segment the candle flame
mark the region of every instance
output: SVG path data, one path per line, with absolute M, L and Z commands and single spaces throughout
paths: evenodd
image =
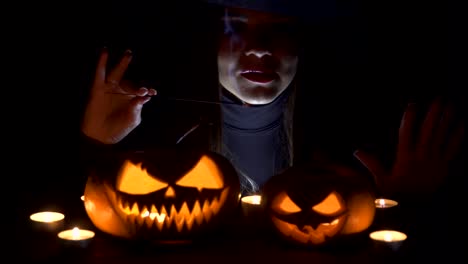
M 393 239 L 393 237 L 391 233 L 385 233 L 384 236 L 384 240 L 388 242 L 391 242 Z
M 385 200 L 383 199 L 379 199 L 379 203 L 382 207 L 385 206 Z
M 72 230 L 72 238 L 74 239 L 78 239 L 80 236 L 80 231 L 78 227 L 74 227 Z

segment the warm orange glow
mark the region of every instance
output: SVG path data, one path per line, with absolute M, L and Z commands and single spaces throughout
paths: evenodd
M 94 237 L 95 233 L 93 231 L 87 230 L 82 230 L 77 227 L 74 227 L 73 229 L 62 231 L 58 234 L 58 237 L 62 239 L 69 240 L 74 240 L 74 241 L 90 239 Z
M 281 220 L 276 217 L 272 216 L 272 220 L 274 224 L 277 228 L 284 236 L 289 237 L 303 244 L 307 244 L 309 243 L 318 245 L 325 242 L 326 237 L 331 237 L 337 234 L 337 233 L 342 227 L 345 221 L 345 216 L 338 217 L 330 223 L 321 223 L 315 230 L 309 225 L 305 225 L 303 228 L 299 229 L 298 226 Z
M 335 215 L 340 212 L 343 211 L 343 202 L 340 195 L 336 192 L 332 192 L 322 201 L 318 204 L 312 207 L 312 210 L 324 215 Z
M 117 184 L 116 186 L 117 190 L 130 194 L 146 194 L 154 192 L 168 186 L 168 184 L 158 180 L 149 175 L 147 171 L 141 167 L 141 163 L 136 165 L 129 161 L 126 161 L 117 179 Z
M 57 222 L 63 220 L 65 216 L 62 214 L 57 212 L 53 212 L 45 211 L 46 212 L 41 212 L 35 213 L 30 216 L 30 219 L 37 222 L 50 223 Z
M 289 197 L 285 192 L 280 192 L 274 199 L 272 203 L 272 209 L 281 214 L 289 214 L 294 213 L 302 211 L 301 210 Z
M 238 178 L 235 170 L 229 162 L 223 161 L 223 157 L 215 153 L 190 153 L 190 155 L 179 155 L 173 156 L 169 149 L 167 157 L 163 156 L 161 160 L 153 160 L 162 157 L 149 151 L 138 160 L 130 158 L 119 163 L 120 167 L 118 171 L 113 171 L 112 167 L 107 170 L 100 170 L 92 171 L 87 180 L 84 194 L 84 205 L 87 213 L 94 226 L 99 230 L 117 237 L 136 239 L 147 239 L 166 240 L 191 239 L 192 235 L 197 235 L 218 226 L 229 211 L 236 209 L 239 201 L 237 197 L 240 191 Z M 161 162 L 165 162 L 160 169 Z
M 347 208 L 348 212 L 348 217 L 347 222 L 342 231 L 343 234 L 350 234 L 357 233 L 361 232 L 365 230 L 371 225 L 374 218 L 375 212 L 375 208 L 373 202 L 375 198 L 369 193 L 361 193 L 353 196 L 348 200 Z
M 175 194 L 175 192 L 174 188 L 170 187 L 169 186 L 165 194 L 166 199 L 167 198 L 173 197 L 177 196 Z
M 224 179 L 223 179 L 216 163 L 207 156 L 203 156 L 200 160 L 191 171 L 190 171 L 181 179 L 175 184 L 185 187 L 196 187 L 200 192 L 202 188 L 214 189 L 219 189 L 223 188 L 224 184 Z
M 398 242 L 406 240 L 407 236 L 407 235 L 401 232 L 392 230 L 379 230 L 381 231 L 376 231 L 369 234 L 370 238 L 374 240 L 386 242 Z
M 248 196 L 245 196 L 241 198 L 242 203 L 250 204 L 255 205 L 260 205 L 261 203 L 261 196 L 259 195 L 252 195 Z
M 227 198 L 229 192 L 229 188 L 225 188 L 219 197 L 214 199 L 211 201 L 206 200 L 203 202 L 196 200 L 192 209 L 185 202 L 179 210 L 173 205 L 167 207 L 163 206 L 157 208 L 154 204 L 150 206 L 139 206 L 137 202 L 132 204 L 124 203 L 120 203 L 119 207 L 122 212 L 127 215 L 127 221 L 141 225 L 145 225 L 149 228 L 156 226 L 159 230 L 163 230 L 164 227 L 169 228 L 174 224 L 180 233 L 185 227 L 187 230 L 191 230 L 194 223 L 200 224 L 204 222 L 209 222 L 212 216 L 217 215 L 224 204 Z

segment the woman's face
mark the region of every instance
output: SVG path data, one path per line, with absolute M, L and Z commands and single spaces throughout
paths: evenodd
M 222 86 L 245 103 L 254 105 L 270 103 L 287 88 L 294 78 L 296 73 L 298 60 L 297 47 L 294 24 L 289 18 L 281 17 L 271 14 L 239 9 L 226 9 L 221 21 L 224 28 L 224 33 L 221 37 L 217 60 L 218 66 L 219 80 Z

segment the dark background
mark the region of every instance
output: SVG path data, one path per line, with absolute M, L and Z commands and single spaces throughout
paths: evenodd
M 205 27 L 211 17 L 198 15 L 206 10 L 193 3 L 164 3 L 151 5 L 133 1 L 126 3 L 64 1 L 55 3 L 25 3 L 8 26 L 8 43 L 13 43 L 13 49 L 5 50 L 6 56 L 13 59 L 11 65 L 4 65 L 13 71 L 13 81 L 4 87 L 13 95 L 4 98 L 6 108 L 4 130 L 9 135 L 4 138 L 5 145 L 13 146 L 7 150 L 8 159 L 5 165 L 4 177 L 11 177 L 15 184 L 11 190 L 18 199 L 17 212 L 50 205 L 59 207 L 66 197 L 77 197 L 81 195 L 83 182 L 78 170 L 79 134 L 80 119 L 99 50 L 104 44 L 117 54 L 127 48 L 133 48 L 135 55 L 135 76 L 161 87 L 199 84 L 209 79 L 213 71 L 214 58 L 208 58 L 205 54 L 212 54 L 214 45 L 210 40 L 214 35 Z M 449 94 L 462 101 L 462 92 L 467 89 L 466 62 L 462 57 L 466 46 L 463 42 L 463 16 L 461 7 L 452 2 L 436 1 L 362 1 L 354 3 L 357 8 L 353 17 L 345 17 L 333 38 L 337 56 L 334 60 L 342 84 L 333 91 L 335 103 L 343 107 L 329 114 L 353 125 L 355 117 L 359 116 L 357 125 L 372 124 L 371 130 L 383 133 L 384 138 L 393 134 L 385 130 L 383 123 L 398 124 L 404 104 L 413 100 L 425 101 L 437 94 Z M 148 65 L 137 72 L 138 65 Z M 46 197 L 46 203 L 36 197 Z M 349 132 L 354 136 L 359 132 Z

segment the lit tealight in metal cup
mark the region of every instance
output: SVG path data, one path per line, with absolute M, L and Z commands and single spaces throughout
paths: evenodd
M 375 199 L 375 203 L 376 211 L 375 219 L 373 224 L 374 230 L 391 229 L 397 229 L 402 228 L 402 222 L 400 221 L 401 217 L 401 212 L 399 204 L 397 201 L 385 198 L 379 198 Z
M 242 211 L 243 225 L 248 233 L 257 232 L 262 231 L 265 225 L 263 224 L 265 219 L 264 212 L 261 195 L 257 194 L 252 195 L 248 195 L 241 198 L 241 207 Z
M 63 229 L 64 225 L 64 221 L 65 215 L 61 213 L 57 212 L 49 211 L 45 211 L 41 212 L 38 212 L 30 215 L 30 219 L 32 223 L 33 229 L 33 230 L 43 232 L 50 232 L 52 233 L 57 232 Z
M 397 206 L 398 204 L 398 202 L 390 199 L 380 198 L 379 198 L 375 200 L 375 204 L 376 208 L 381 209 L 391 208 Z
M 58 233 L 57 235 L 61 240 L 62 245 L 72 248 L 86 248 L 91 242 L 95 235 L 94 231 L 89 230 L 79 229 L 78 227 L 74 227 L 73 229 L 64 230 Z
M 389 249 L 395 251 L 399 250 L 402 245 L 407 238 L 406 234 L 402 232 L 394 230 L 380 230 L 369 233 L 369 236 L 373 241 L 377 249 L 384 249 L 382 250 Z
M 250 196 L 245 196 L 241 198 L 241 203 L 243 215 L 247 217 L 258 215 L 262 210 L 261 201 L 261 195 L 248 195 Z

